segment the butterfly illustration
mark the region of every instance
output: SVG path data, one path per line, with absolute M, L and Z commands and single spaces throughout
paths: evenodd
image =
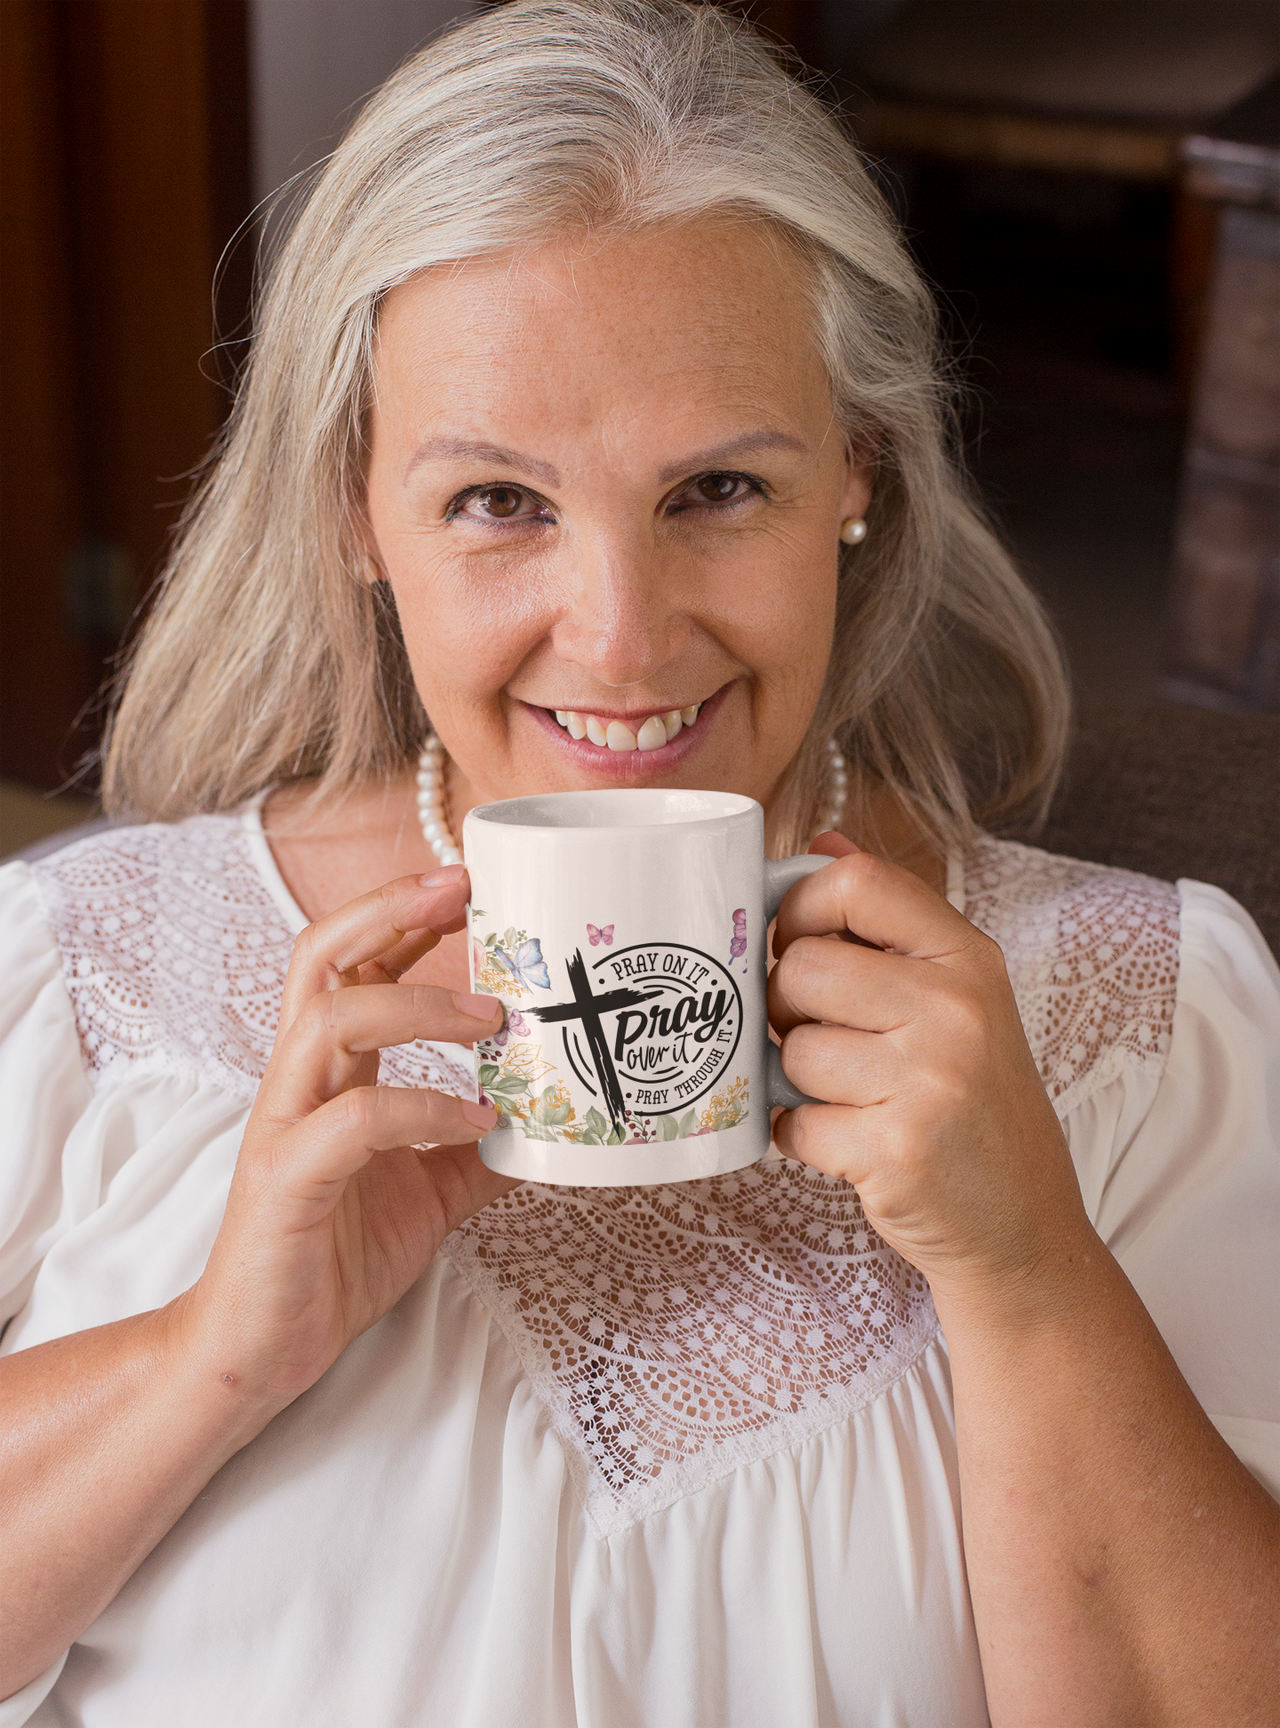
M 507 1015 L 504 1025 L 490 1041 L 495 1048 L 502 1049 L 513 1035 L 519 1037 L 528 1036 L 530 1030 L 527 1022 L 519 1011 L 511 1010 Z
M 543 989 L 550 989 L 551 985 L 547 965 L 541 954 L 540 939 L 530 938 L 518 946 L 513 953 L 496 944 L 491 951 L 492 957 L 525 986 L 535 985 Z
M 587 928 L 590 944 L 595 947 L 602 942 L 607 945 L 611 945 L 613 940 L 615 926 L 611 924 L 600 929 L 588 921 Z

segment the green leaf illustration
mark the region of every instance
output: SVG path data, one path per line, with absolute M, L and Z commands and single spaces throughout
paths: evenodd
M 588 1109 L 585 1119 L 585 1123 L 587 1130 L 596 1137 L 591 1143 L 603 1143 L 603 1137 L 608 1128 L 607 1120 L 597 1107 L 593 1106 Z
M 545 1141 L 558 1141 L 561 1137 L 552 1126 L 540 1123 L 530 1116 L 521 1122 L 521 1128 L 527 1138 Z
M 554 1125 L 566 1123 L 572 1111 L 572 1104 L 566 1100 L 562 1102 L 554 1102 L 555 1085 L 548 1085 L 530 1110 L 531 1117 L 538 1122 Z
M 662 1141 L 673 1141 L 678 1137 L 679 1131 L 676 1119 L 671 1115 L 663 1115 L 657 1119 L 660 1125 Z
M 618 1125 L 614 1127 L 605 1139 L 603 1143 L 607 1145 L 618 1145 L 624 1143 L 626 1136 L 625 1126 Z
M 691 1108 L 681 1120 L 678 1127 L 678 1137 L 686 1137 L 691 1135 L 696 1131 L 697 1123 L 696 1111 Z
M 488 1091 L 492 1083 L 497 1082 L 500 1072 L 499 1067 L 491 1062 L 481 1062 L 478 1071 L 478 1077 L 481 1088 Z

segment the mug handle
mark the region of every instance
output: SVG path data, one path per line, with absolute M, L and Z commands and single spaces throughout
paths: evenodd
M 835 860 L 826 855 L 802 854 L 775 860 L 766 859 L 764 865 L 765 874 L 764 881 L 765 919 L 766 925 L 774 921 L 784 896 L 796 882 Z
M 804 854 L 777 860 L 765 860 L 765 926 L 773 920 L 787 891 L 799 880 L 833 861 L 829 856 Z M 766 1088 L 769 1107 L 795 1108 L 805 1103 L 820 1102 L 801 1092 L 791 1084 L 784 1074 L 778 1047 L 770 1040 L 768 1047 Z

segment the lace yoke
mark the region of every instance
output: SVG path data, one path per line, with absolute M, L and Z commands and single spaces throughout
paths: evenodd
M 591 1190 L 524 1185 L 480 1212 L 447 1240 L 443 1251 L 507 1336 L 563 1445 L 589 1520 L 600 1536 L 616 1532 L 743 1465 L 760 1461 L 854 1414 L 905 1374 L 937 1333 L 926 1281 L 870 1229 L 854 1189 L 793 1162 L 775 1159 L 727 1176 L 668 1187 Z M 95 1085 L 117 1084 L 140 1067 L 190 1075 L 250 1099 L 270 1054 L 293 937 L 255 867 L 238 818 L 200 817 L 179 825 L 117 830 L 70 847 L 33 866 L 60 950 L 88 1072 Z M 965 857 L 966 914 L 1001 944 L 1032 1050 L 1061 1115 L 1130 1065 L 1162 1064 L 1168 1049 L 1177 976 L 1178 900 L 1172 885 L 983 838 Z M 474 1095 L 470 1061 L 450 1046 L 417 1043 L 384 1054 L 384 1080 Z
M 95 1087 L 124 1078 L 142 1065 L 151 1070 L 197 1078 L 252 1100 L 273 1046 L 294 938 L 254 866 L 241 823 L 236 817 L 195 817 L 182 823 L 115 830 L 50 855 L 32 867 L 62 956 L 63 974 L 74 1006 L 86 1068 Z M 474 1095 L 472 1067 L 442 1046 L 420 1043 L 385 1053 L 382 1068 L 384 1079 Z

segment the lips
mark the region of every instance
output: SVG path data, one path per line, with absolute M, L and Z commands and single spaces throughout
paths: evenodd
M 685 707 L 651 715 L 637 723 L 569 710 L 554 710 L 555 721 L 576 740 L 588 740 L 597 747 L 620 753 L 637 751 L 648 752 L 662 748 L 673 741 L 684 727 L 692 727 L 697 719 L 702 703 L 696 703 Z
M 549 709 L 523 701 L 524 712 L 546 732 L 560 756 L 569 758 L 578 770 L 606 784 L 663 782 L 678 771 L 685 760 L 699 751 L 718 708 L 734 686 L 732 680 L 704 700 L 682 709 L 596 714 L 584 709 Z M 662 728 L 662 743 L 657 740 L 657 727 Z

